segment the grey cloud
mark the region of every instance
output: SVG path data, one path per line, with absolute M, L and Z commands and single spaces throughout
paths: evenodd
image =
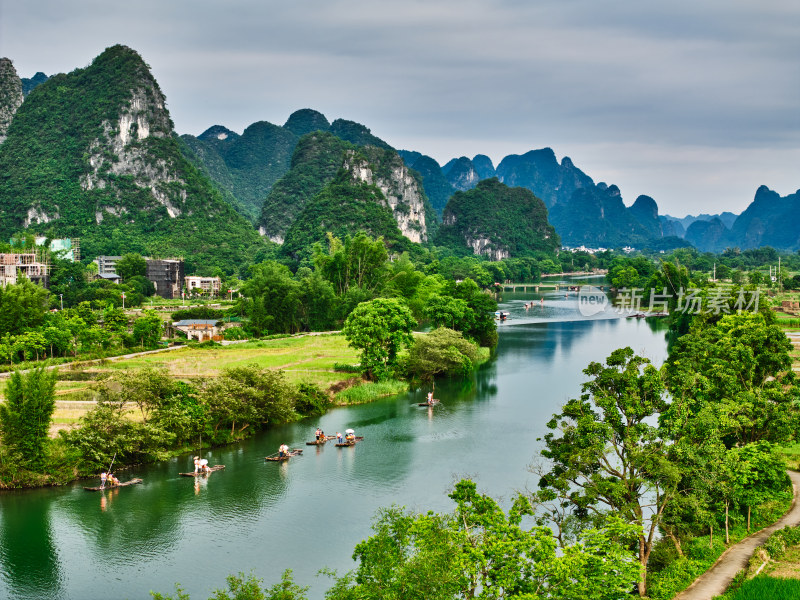
M 297 108 L 312 107 L 332 118 L 343 117 L 362 122 L 395 146 L 416 149 L 444 161 L 453 156 L 487 153 L 495 160 L 536 147 L 551 146 L 559 156 L 568 154 L 594 178 L 617 183 L 629 202 L 639 193 L 651 194 L 668 211 L 712 209 L 735 198 L 746 205 L 761 182 L 788 194 L 800 185 L 791 161 L 800 146 L 800 73 L 795 64 L 800 52 L 800 7 L 775 0 L 756 3 L 737 0 L 663 3 L 581 0 L 452 0 L 395 2 L 356 0 L 245 1 L 241 0 L 143 0 L 129 7 L 98 1 L 38 0 L 2 5 L 0 17 L 0 56 L 10 56 L 23 77 L 40 70 L 51 73 L 85 65 L 106 46 L 122 42 L 140 51 L 165 91 L 178 130 L 195 134 L 218 122 L 239 131 L 257 119 L 281 123 Z

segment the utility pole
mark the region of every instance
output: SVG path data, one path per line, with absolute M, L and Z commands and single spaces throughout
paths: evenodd
M 59 294 L 60 298 L 60 308 L 62 312 L 63 310 L 63 294 Z

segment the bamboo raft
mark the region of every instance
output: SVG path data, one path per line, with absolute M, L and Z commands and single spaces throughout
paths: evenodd
M 421 407 L 433 406 L 438 405 L 440 401 L 438 399 L 434 399 L 432 403 L 422 402 L 424 403 L 418 403 L 417 405 Z
M 210 469 L 203 471 L 193 472 L 179 473 L 180 476 L 193 477 L 201 476 L 216 471 L 224 469 L 226 465 L 217 465 L 208 468 Z
M 292 457 L 302 455 L 303 450 L 299 449 L 293 449 L 286 455 L 282 457 L 280 456 L 271 456 L 265 457 L 265 460 L 270 461 L 280 462 L 285 461 Z
M 83 487 L 87 491 L 100 491 L 112 489 L 136 484 L 140 484 L 144 481 L 140 478 L 136 478 L 131 480 L 117 484 L 111 485 L 107 485 L 104 487 L 100 486 L 96 487 Z
M 363 436 L 357 436 L 351 441 L 347 441 L 340 443 L 337 442 L 335 445 L 337 447 L 345 447 L 354 446 L 357 442 L 365 440 Z
M 335 439 L 336 436 L 326 436 L 324 437 L 323 437 L 318 440 L 306 442 L 306 445 L 323 445 L 328 441 Z

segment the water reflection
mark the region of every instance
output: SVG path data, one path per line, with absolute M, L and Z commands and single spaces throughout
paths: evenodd
M 7 594 L 3 597 L 24 599 L 29 598 L 44 599 L 61 597 L 61 579 L 60 558 L 57 549 L 57 537 L 53 531 L 50 511 L 45 503 L 40 511 L 31 511 L 28 504 L 31 496 L 25 493 L 12 492 L 4 494 L 0 519 L 0 565 L 2 565 L 2 582 Z
M 546 431 L 545 424 L 565 400 L 579 393 L 583 370 L 591 360 L 602 360 L 616 347 L 627 345 L 647 351 L 658 364 L 664 352 L 663 332 L 642 320 L 609 320 L 550 322 L 513 320 L 501 326 L 497 353 L 469 380 L 436 382 L 436 407 L 418 407 L 430 389 L 422 388 L 366 405 L 338 408 L 320 417 L 278 428 L 242 443 L 205 454 L 211 464 L 226 464 L 226 469 L 198 478 L 179 477 L 178 472 L 191 470 L 191 454 L 125 475 L 143 478 L 144 484 L 91 494 L 78 485 L 65 489 L 0 495 L 0 555 L 3 567 L 0 598 L 146 598 L 150 589 L 169 593 L 177 581 L 194 597 L 208 597 L 228 574 L 251 571 L 272 584 L 286 567 L 294 569 L 297 580 L 312 587 L 310 598 L 320 599 L 327 584 L 315 575 L 324 566 L 344 571 L 352 567 L 351 557 L 354 546 L 366 536 L 377 508 L 397 504 L 420 510 L 450 510 L 446 494 L 457 477 L 474 476 L 482 490 L 501 497 L 527 485 L 527 467 L 540 448 L 538 440 Z M 331 433 L 351 427 L 366 438 L 353 447 L 304 446 L 318 426 Z M 304 454 L 281 464 L 264 461 L 282 443 L 306 449 Z M 96 584 L 96 573 L 111 574 L 101 591 Z M 503 442 L 503 458 L 487 449 Z M 513 301 L 503 307 L 515 314 Z

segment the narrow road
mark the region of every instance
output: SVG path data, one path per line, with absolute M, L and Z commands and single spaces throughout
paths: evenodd
M 757 532 L 726 550 L 709 570 L 698 578 L 691 586 L 676 596 L 673 600 L 710 600 L 714 597 L 724 593 L 736 574 L 747 566 L 749 560 L 758 547 L 762 545 L 773 532 L 786 526 L 797 526 L 800 522 L 800 472 L 788 471 L 794 487 L 794 500 L 790 511 L 776 523 Z

